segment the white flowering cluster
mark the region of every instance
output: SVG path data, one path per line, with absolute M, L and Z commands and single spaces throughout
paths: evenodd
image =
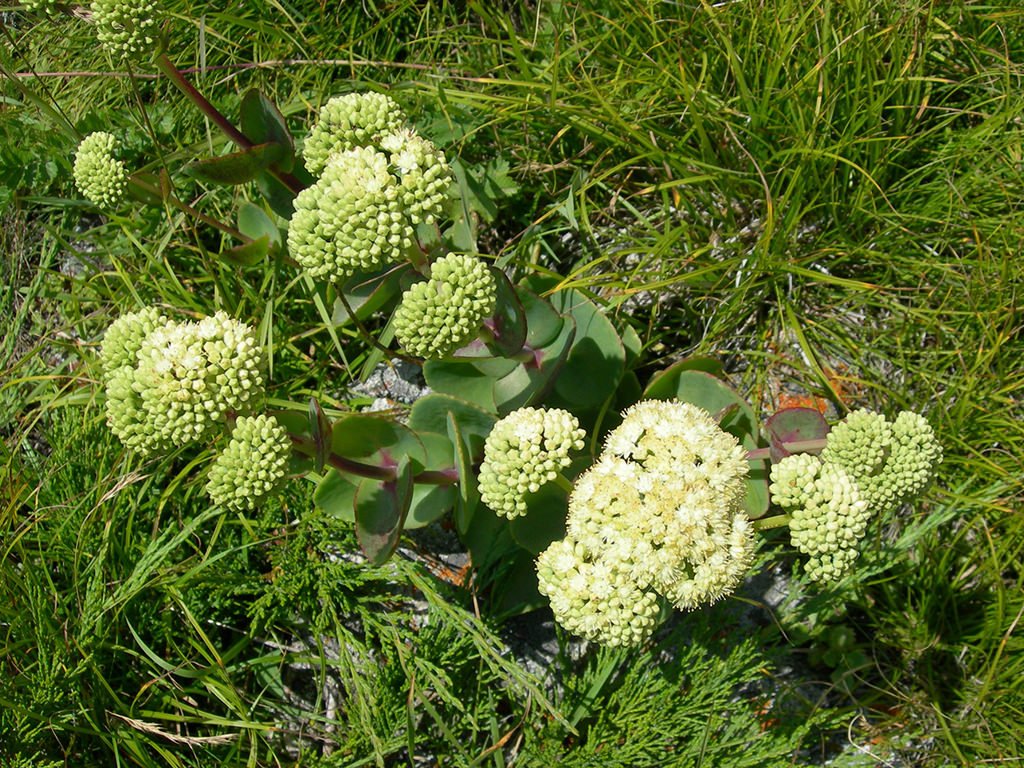
M 497 299 L 497 285 L 485 262 L 468 254 L 453 253 L 439 259 L 431 265 L 430 279 L 413 284 L 404 294 L 394 317 L 395 334 L 400 343 L 410 354 L 427 359 L 445 358 L 477 336 L 483 323 L 494 311 Z
M 655 629 L 659 595 L 684 610 L 716 601 L 734 590 L 748 569 L 755 549 L 752 525 L 741 508 L 749 466 L 737 439 L 722 430 L 707 411 L 678 401 L 644 401 L 624 412 L 622 424 L 608 435 L 605 450 L 594 465 L 577 479 L 569 501 L 566 538 L 539 555 L 537 566 L 541 592 L 549 597 L 557 620 L 567 629 L 607 645 L 636 645 L 648 637 Z M 601 588 L 593 589 L 594 582 L 606 579 Z
M 554 479 L 560 471 L 570 463 L 569 452 L 584 448 L 585 433 L 573 415 L 563 409 L 539 409 L 527 407 L 516 410 L 497 422 L 485 441 L 483 462 L 480 468 L 478 479 L 482 501 L 499 515 L 511 519 L 526 514 L 526 496 Z
M 211 466 L 206 491 L 215 504 L 241 511 L 254 509 L 269 495 L 277 489 L 286 475 L 291 448 L 291 442 L 286 430 L 273 416 L 261 415 L 254 417 L 239 417 L 231 434 L 230 441 Z
M 117 59 L 137 58 L 155 47 L 158 22 L 156 10 L 157 6 L 156 0 L 92 0 L 91 11 L 97 27 L 97 35 L 102 46 Z
M 126 189 L 128 176 L 124 164 L 114 156 L 117 143 L 114 137 L 108 133 L 100 131 L 92 133 L 81 141 L 77 149 L 73 167 L 73 176 L 78 189 L 86 199 L 99 206 L 109 208 L 114 207 L 122 198 Z
M 228 411 L 236 412 L 248 409 L 263 393 L 262 354 L 251 328 L 220 312 L 195 322 L 180 323 L 166 320 L 152 307 L 123 317 L 114 323 L 103 340 L 101 360 L 106 380 L 108 421 L 115 434 L 129 447 L 141 453 L 151 454 L 208 437 L 225 419 Z
M 850 414 L 830 431 L 820 457 L 797 455 L 787 457 L 772 467 L 770 488 L 773 501 L 789 513 L 791 542 L 802 552 L 811 557 L 804 567 L 811 577 L 821 582 L 838 580 L 858 556 L 860 542 L 872 515 L 891 511 L 920 493 L 929 483 L 942 456 L 941 448 L 929 424 L 920 414 L 903 410 L 892 423 L 881 414 L 860 410 Z
M 402 259 L 405 251 L 413 245 L 416 225 L 431 223 L 442 214 L 454 179 L 443 152 L 406 125 L 405 116 L 390 97 L 372 94 L 353 94 L 330 100 L 324 107 L 304 149 L 308 166 L 321 177 L 297 196 L 288 234 L 289 252 L 312 277 L 342 280 L 357 272 L 373 270 Z

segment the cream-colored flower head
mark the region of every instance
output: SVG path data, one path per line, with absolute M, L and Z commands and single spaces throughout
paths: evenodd
M 303 148 L 303 154 L 309 172 L 317 176 L 323 171 L 332 155 L 359 147 L 378 146 L 384 136 L 400 130 L 407 122 L 406 116 L 399 106 L 389 95 L 371 92 L 360 92 L 334 97 L 321 107 L 317 121 L 312 128 Z
M 637 463 L 646 470 L 671 475 L 678 472 L 685 473 L 680 479 L 687 484 L 703 484 L 720 491 L 732 500 L 742 497 L 745 492 L 744 480 L 749 470 L 744 450 L 735 437 L 725 432 L 707 411 L 691 404 L 675 401 L 645 400 L 624 411 L 622 423 L 607 436 L 605 453 Z
M 593 466 L 576 479 L 569 501 L 566 538 L 541 555 L 537 571 L 557 617 L 569 630 L 579 632 L 590 609 L 570 585 L 593 589 L 596 582 L 607 579 L 615 593 L 641 595 L 642 632 L 634 627 L 632 615 L 604 611 L 596 625 L 604 628 L 591 636 L 605 643 L 610 636 L 633 642 L 652 630 L 654 605 L 659 595 L 683 610 L 714 602 L 735 590 L 750 566 L 756 546 L 751 523 L 742 509 L 748 465 L 738 439 L 724 432 L 706 410 L 674 401 L 644 401 L 624 412 L 622 424 L 609 434 L 604 451 Z M 571 552 L 578 563 L 573 571 L 568 556 Z
M 73 174 L 77 188 L 90 202 L 102 207 L 111 208 L 117 205 L 123 197 L 128 181 L 128 176 L 124 164 L 114 156 L 118 143 L 111 134 L 100 131 L 92 133 L 81 141 L 77 149 L 73 169 Z
M 484 459 L 479 471 L 479 487 L 483 502 L 499 515 L 511 519 L 526 514 L 526 496 L 554 479 L 559 472 L 570 463 L 569 452 L 584 448 L 584 433 L 574 415 L 560 409 L 537 409 L 529 407 L 516 410 L 497 422 L 486 439 L 484 449 Z
M 804 568 L 811 578 L 823 582 L 839 580 L 847 571 L 859 554 L 859 548 L 872 512 L 867 500 L 862 497 L 860 488 L 841 466 L 820 461 L 818 457 L 806 454 L 788 456 L 772 466 L 770 487 L 773 502 L 788 511 L 791 541 L 798 550 L 810 557 Z
M 580 544 L 569 539 L 554 542 L 538 557 L 537 564 L 539 591 L 550 599 L 552 610 L 558 623 L 570 632 L 608 646 L 636 646 L 648 639 L 656 627 L 660 603 L 653 590 L 641 587 L 631 577 L 627 569 L 613 558 L 592 555 Z
M 232 432 L 229 443 L 210 468 L 206 490 L 215 504 L 241 511 L 254 509 L 280 486 L 286 475 L 291 449 L 291 442 L 287 432 L 273 416 L 260 415 L 255 417 L 239 417 Z
M 141 58 L 143 54 L 153 50 L 157 44 L 158 25 L 157 4 L 156 0 L 93 0 L 91 9 L 97 28 L 97 35 L 102 46 L 116 59 Z
M 483 322 L 493 314 L 497 299 L 497 284 L 486 263 L 476 257 L 466 254 L 453 253 L 439 259 L 431 265 L 430 279 L 413 284 L 404 294 L 394 317 L 395 334 L 403 348 L 411 354 L 426 359 L 445 358 L 478 336 Z
M 332 155 L 319 181 L 297 195 L 287 237 L 289 253 L 312 277 L 343 281 L 357 272 L 374 270 L 403 258 L 404 251 L 414 243 L 414 226 L 404 204 L 404 194 L 397 176 L 391 173 L 388 155 L 368 146 Z
M 137 354 L 138 364 L 133 373 L 132 387 L 138 397 L 139 419 L 155 446 L 181 446 L 207 437 L 222 424 L 228 411 L 244 412 L 263 395 L 263 356 L 252 329 L 222 312 L 195 322 L 180 323 L 169 322 L 153 330 L 144 340 Z

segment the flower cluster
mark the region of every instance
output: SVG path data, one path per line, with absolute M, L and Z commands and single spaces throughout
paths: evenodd
M 307 168 L 312 173 L 318 175 L 324 170 L 331 155 L 358 147 L 378 145 L 383 137 L 401 129 L 407 122 L 406 116 L 399 106 L 390 96 L 373 92 L 359 92 L 334 97 L 321 107 L 318 118 L 305 142 L 303 153 Z
M 405 292 L 395 315 L 394 324 L 396 336 L 401 344 L 410 354 L 429 359 L 445 358 L 476 337 L 483 323 L 494 311 L 497 298 L 497 285 L 485 262 L 471 255 L 454 253 L 439 259 L 431 266 L 430 279 L 416 283 Z
M 846 571 L 859 554 L 858 547 L 871 515 L 868 501 L 862 497 L 859 487 L 841 466 L 822 462 L 817 456 L 798 454 L 786 458 L 772 466 L 771 475 L 773 500 L 790 514 L 790 540 L 799 551 L 809 556 L 804 569 L 812 579 L 822 582 L 838 580 Z
M 499 515 L 511 519 L 526 514 L 526 496 L 555 479 L 559 472 L 570 463 L 569 452 L 584 448 L 585 432 L 572 414 L 560 409 L 539 409 L 527 407 L 516 410 L 497 422 L 485 441 L 484 458 L 478 477 L 482 501 Z
M 123 197 L 127 184 L 127 174 L 124 164 L 113 155 L 118 144 L 111 134 L 101 131 L 92 133 L 81 141 L 77 149 L 73 169 L 74 180 L 79 191 L 91 202 L 102 207 L 114 207 Z
M 736 438 L 724 432 L 709 413 L 693 405 L 672 401 L 644 401 L 624 412 L 622 424 L 609 434 L 604 451 L 595 464 L 577 479 L 570 498 L 566 538 L 541 554 L 537 563 L 541 593 L 549 596 L 557 620 L 565 627 L 607 645 L 636 644 L 648 637 L 655 627 L 659 595 L 684 610 L 715 601 L 733 591 L 749 567 L 754 551 L 753 528 L 741 508 L 748 469 L 745 453 Z M 623 610 L 618 601 L 629 594 L 631 610 Z M 600 578 L 603 587 L 595 590 L 592 585 Z
M 857 483 L 873 511 L 881 513 L 894 510 L 920 493 L 929 483 L 942 457 L 942 450 L 930 425 L 920 414 L 903 410 L 892 423 L 880 414 L 859 410 L 850 414 L 829 432 L 826 446 L 821 455 L 822 461 L 845 468 Z
M 890 423 L 884 415 L 861 409 L 850 414 L 830 431 L 820 458 L 807 455 L 789 456 L 773 466 L 771 490 L 773 501 L 788 512 L 791 541 L 802 552 L 811 557 L 804 567 L 810 576 L 819 581 L 834 581 L 842 576 L 857 557 L 861 540 L 872 515 L 891 511 L 920 493 L 929 483 L 942 456 L 941 448 L 930 426 L 922 416 L 906 410 Z
M 411 129 L 404 127 L 405 117 L 390 98 L 376 94 L 355 94 L 328 101 L 305 146 L 305 157 L 312 170 L 321 174 L 317 182 L 297 195 L 288 233 L 288 251 L 312 277 L 343 280 L 357 272 L 373 270 L 402 259 L 405 252 L 415 243 L 415 228 L 422 223 L 431 223 L 442 214 L 454 177 L 442 151 Z
M 137 57 L 155 47 L 157 29 L 156 0 L 93 0 L 91 7 L 92 14 L 97 26 L 97 35 L 102 46 L 116 58 L 123 59 Z
M 123 317 L 113 325 L 103 340 L 101 359 L 106 379 L 108 422 L 115 433 L 130 449 L 149 454 L 208 437 L 225 420 L 228 412 L 244 411 L 263 395 L 262 354 L 252 329 L 221 312 L 194 322 L 180 323 L 166 320 L 151 308 Z
M 278 488 L 286 475 L 291 446 L 287 432 L 273 416 L 262 415 L 254 417 L 238 417 L 227 446 L 215 460 L 209 471 L 209 481 L 205 489 L 215 504 L 241 511 L 253 509 Z

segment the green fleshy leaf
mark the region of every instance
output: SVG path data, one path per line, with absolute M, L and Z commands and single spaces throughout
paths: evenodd
M 688 371 L 702 371 L 718 379 L 724 379 L 724 371 L 721 363 L 717 358 L 697 356 L 683 359 L 653 377 L 644 391 L 642 399 L 670 399 L 677 396 L 678 384 L 680 375 Z
M 522 306 L 514 288 L 503 271 L 491 266 L 489 271 L 496 281 L 497 289 L 497 305 L 492 328 L 494 336 L 492 346 L 505 356 L 517 354 L 523 347 L 527 334 L 527 320 Z
M 417 483 L 414 488 L 412 500 L 404 528 L 410 529 L 424 526 L 438 519 L 454 507 L 458 494 L 454 484 L 440 485 Z M 419 431 L 418 436 L 426 451 L 427 457 L 426 470 L 439 471 L 453 468 L 455 464 L 455 448 L 452 442 L 446 435 Z
M 524 549 L 537 556 L 555 541 L 564 538 L 566 532 L 567 498 L 565 490 L 556 484 L 549 482 L 541 487 L 536 493 L 528 494 L 525 500 L 527 504 L 527 514 L 510 521 L 510 529 L 513 537 Z
M 357 488 L 357 482 L 361 479 L 351 475 L 346 475 L 332 470 L 327 473 L 314 492 L 313 499 L 315 506 L 330 515 L 344 521 L 355 522 L 355 500 Z
M 323 411 L 318 401 L 314 398 L 310 398 L 308 415 L 311 435 L 315 449 L 314 458 L 314 466 L 317 473 L 322 472 L 332 443 L 332 426 Z
M 602 405 L 611 397 L 625 371 L 626 352 L 618 332 L 600 309 L 582 292 L 570 289 L 555 292 L 548 299 L 554 309 L 573 318 L 576 326 L 576 334 L 563 367 L 554 383 L 554 390 L 567 401 L 584 408 Z
M 355 498 L 355 519 L 357 539 L 370 562 L 378 566 L 387 561 L 396 549 L 413 496 L 413 464 L 404 457 L 397 466 L 397 477 L 392 482 L 366 478 L 360 481 Z
M 141 171 L 131 175 L 126 190 L 127 196 L 139 202 L 149 205 L 162 205 L 168 198 L 172 190 L 169 178 L 166 171 L 161 169 L 160 174 Z
M 527 324 L 527 332 L 526 343 L 530 348 L 537 349 L 551 344 L 561 333 L 564 323 L 564 317 L 553 308 L 550 303 L 540 297 L 535 293 L 521 286 L 516 286 L 516 290 L 525 313 Z
M 440 361 L 427 361 L 423 366 L 423 373 L 426 384 L 436 393 L 449 395 L 470 403 L 486 412 L 497 413 L 493 389 L 494 379 L 475 365 L 468 362 Z
M 516 409 L 541 402 L 553 381 L 557 383 L 561 376 L 560 372 L 571 352 L 576 331 L 575 323 L 572 317 L 566 316 L 559 336 L 548 346 L 535 350 L 534 359 L 528 363 L 520 363 L 509 373 L 494 383 L 494 396 L 499 415 L 505 415 Z
M 247 149 L 219 157 L 191 162 L 184 170 L 187 175 L 205 182 L 224 185 L 237 185 L 251 181 L 261 172 L 282 156 L 283 150 L 279 144 L 271 142 L 255 145 Z
M 255 144 L 276 143 L 282 147 L 281 157 L 272 164 L 276 169 L 286 172 L 291 171 L 294 164 L 294 143 L 283 116 L 276 106 L 264 94 L 252 88 L 243 97 L 240 108 L 240 126 L 243 134 Z
M 480 502 L 476 473 L 474 471 L 474 456 L 469 438 L 462 431 L 455 413 L 450 411 L 447 415 L 447 433 L 454 446 L 454 456 L 459 477 L 457 502 L 455 510 L 455 520 L 456 528 L 460 535 L 465 534 L 471 524 L 476 509 Z
M 417 400 L 412 407 L 409 418 L 409 427 L 418 432 L 430 432 L 449 435 L 449 418 L 454 417 L 458 420 L 459 428 L 471 456 L 477 459 L 482 457 L 483 443 L 496 421 L 495 416 L 472 403 L 446 394 L 432 393 Z
M 252 266 L 262 262 L 269 253 L 271 248 L 271 239 L 265 235 L 252 241 L 232 247 L 221 252 L 218 257 L 241 266 Z
M 255 178 L 257 187 L 269 206 L 276 214 L 284 219 L 290 219 L 294 211 L 294 199 L 296 195 L 289 187 L 269 172 L 261 172 Z
M 269 237 L 273 251 L 280 249 L 282 244 L 282 238 L 281 231 L 264 209 L 248 201 L 242 201 L 238 207 L 238 228 L 241 233 L 255 240 L 264 236 Z
M 386 467 L 397 467 L 406 456 L 416 471 L 420 471 L 426 464 L 426 454 L 422 444 L 414 432 L 407 427 L 385 416 L 361 413 L 348 415 L 336 421 L 332 429 L 332 451 L 340 456 L 367 464 Z

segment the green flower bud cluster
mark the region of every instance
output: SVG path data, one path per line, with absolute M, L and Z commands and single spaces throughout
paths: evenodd
M 452 172 L 443 153 L 438 150 L 433 143 L 410 129 L 404 129 L 384 136 L 379 145 L 390 155 L 391 163 L 398 173 L 404 195 L 402 202 L 413 222 L 431 224 L 443 214 L 444 206 L 448 199 L 452 183 Z
M 445 358 L 476 337 L 483 323 L 494 312 L 497 298 L 497 285 L 485 262 L 471 255 L 454 253 L 439 259 L 431 266 L 429 279 L 415 284 L 405 291 L 394 318 L 395 333 L 400 343 L 410 354 L 427 359 Z
M 359 147 L 378 145 L 385 135 L 398 131 L 407 123 L 407 117 L 396 102 L 388 95 L 371 92 L 345 94 L 333 98 L 321 107 L 317 121 L 312 128 L 303 148 L 307 169 L 314 175 L 318 175 L 324 170 L 331 155 Z
M 295 210 L 289 225 L 288 245 L 291 255 L 312 277 L 342 280 L 359 271 L 373 270 L 402 258 L 404 250 L 414 244 L 414 226 L 402 203 L 402 191 L 398 178 L 391 173 L 388 157 L 373 147 L 355 149 L 331 157 L 321 177 L 315 184 L 299 193 L 294 202 Z
M 122 198 L 126 189 L 128 176 L 124 164 L 113 156 L 118 143 L 111 134 L 102 131 L 90 133 L 78 146 L 73 167 L 73 175 L 77 187 L 84 197 L 98 206 L 110 208 L 116 206 Z
M 454 177 L 443 153 L 405 124 L 405 116 L 388 96 L 369 93 L 339 97 L 327 103 L 303 150 L 310 169 L 321 175 L 317 182 L 297 196 L 288 234 L 289 252 L 315 278 L 342 280 L 359 271 L 369 271 L 400 260 L 415 241 L 415 228 L 422 223 L 432 223 L 443 214 Z
M 604 644 L 638 644 L 653 631 L 660 597 L 685 610 L 715 601 L 732 592 L 748 570 L 755 548 L 752 525 L 741 507 L 748 468 L 744 452 L 735 437 L 724 432 L 706 410 L 676 401 L 644 401 L 625 411 L 622 424 L 610 433 L 599 461 L 577 479 L 569 499 L 566 538 L 545 551 L 538 560 L 540 591 L 549 596 L 558 622 Z M 599 577 L 609 579 L 611 594 L 634 599 L 634 614 L 618 609 L 618 603 L 606 605 L 592 584 Z
M 910 411 L 902 411 L 892 423 L 883 416 L 863 409 L 850 414 L 830 431 L 821 458 L 823 462 L 843 467 L 857 483 L 873 512 L 883 513 L 892 511 L 925 490 L 942 458 L 942 450 L 931 427 L 922 416 Z
M 154 48 L 156 43 L 157 25 L 156 0 L 93 0 L 91 7 L 92 14 L 97 26 L 97 35 L 102 46 L 113 56 L 118 59 L 138 58 L 144 53 Z
M 157 307 L 147 307 L 140 310 L 117 318 L 108 328 L 104 335 L 100 352 L 100 360 L 105 379 L 109 380 L 116 371 L 126 366 L 135 367 L 137 360 L 137 354 L 146 338 L 152 331 L 168 322 Z
M 142 453 L 151 454 L 208 437 L 226 418 L 226 413 L 247 410 L 263 393 L 262 354 L 252 329 L 221 312 L 194 322 L 179 323 L 165 320 L 151 310 L 143 310 L 124 317 L 103 340 L 101 355 L 106 377 L 108 422 L 115 433 L 127 446 Z
M 41 11 L 48 13 L 55 11 L 58 4 L 59 4 L 58 0 L 23 0 L 22 4 L 25 10 L 30 12 Z
M 512 519 L 526 514 L 527 506 L 525 499 L 527 494 L 537 492 L 542 486 L 555 479 L 559 472 L 570 463 L 569 452 L 584 448 L 585 432 L 571 413 L 560 409 L 539 409 L 528 407 L 516 410 L 497 422 L 485 441 L 483 462 L 480 468 L 478 479 L 482 501 L 500 516 Z
M 799 454 L 785 458 L 772 467 L 770 488 L 773 502 L 788 512 L 791 541 L 799 550 L 811 557 L 804 568 L 813 579 L 824 582 L 837 580 L 847 571 L 858 555 L 859 545 L 872 514 L 891 511 L 923 491 L 931 479 L 943 453 L 930 426 L 921 415 L 907 411 L 901 412 L 893 423 L 882 415 L 862 409 L 851 413 L 830 431 L 820 457 Z
M 239 511 L 253 510 L 268 496 L 278 489 L 286 476 L 291 449 L 291 444 L 287 431 L 273 416 L 261 415 L 254 417 L 238 417 L 228 445 L 211 466 L 206 491 L 215 504 Z
M 785 458 L 772 466 L 770 488 L 774 502 L 789 512 L 791 541 L 799 551 L 809 556 L 804 569 L 812 579 L 822 583 L 840 579 L 858 556 L 860 543 L 871 515 L 870 506 L 849 474 L 840 466 L 823 462 L 818 457 L 807 454 L 797 454 Z

